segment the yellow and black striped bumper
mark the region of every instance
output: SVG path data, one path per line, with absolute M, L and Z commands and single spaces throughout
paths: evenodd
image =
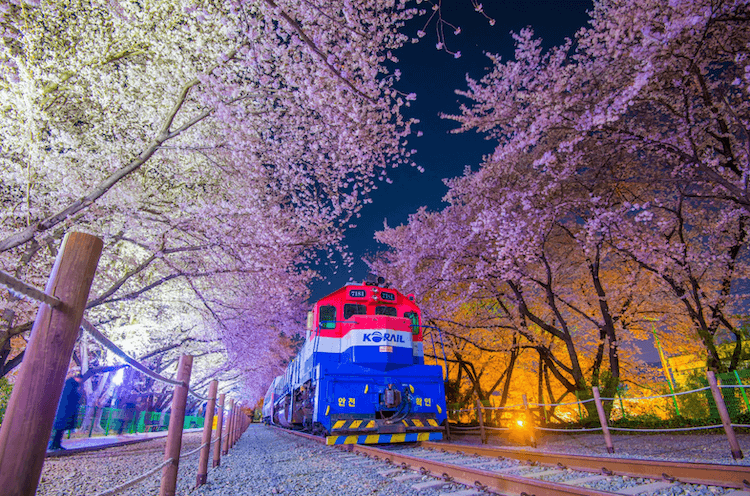
M 443 436 L 442 432 L 406 432 L 408 433 L 388 434 L 339 435 L 326 436 L 326 445 L 332 445 L 355 444 L 382 444 L 406 442 L 431 441 L 437 441 L 442 440 Z
M 331 429 L 333 434 L 336 431 L 373 431 L 378 432 L 382 423 L 378 421 L 370 419 L 366 420 L 335 420 Z M 440 429 L 438 422 L 434 419 L 404 419 L 395 426 L 403 425 L 405 430 L 411 431 Z
M 335 420 L 331 429 L 331 435 L 325 439 L 328 445 L 350 444 L 380 444 L 442 440 L 442 428 L 436 420 L 431 418 L 412 419 L 404 419 L 399 422 L 391 424 L 384 419 L 357 419 Z

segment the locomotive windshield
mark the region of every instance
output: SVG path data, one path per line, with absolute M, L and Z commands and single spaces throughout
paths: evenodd
M 375 314 L 378 315 L 392 316 L 396 317 L 397 315 L 397 310 L 395 307 L 387 306 L 377 306 L 375 309 Z
M 319 312 L 319 320 L 320 328 L 325 329 L 334 329 L 336 324 L 335 325 L 336 317 L 336 310 L 335 306 L 329 305 L 321 306 Z
M 366 306 L 363 304 L 352 304 L 348 303 L 344 305 L 344 320 L 348 320 L 351 316 L 356 315 L 366 315 L 367 311 L 366 310 Z

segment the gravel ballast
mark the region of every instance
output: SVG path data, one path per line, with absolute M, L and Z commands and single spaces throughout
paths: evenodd
M 421 480 L 404 483 L 379 474 L 385 469 L 383 464 L 258 424 L 252 424 L 226 456 L 222 456 L 220 467 L 209 469 L 206 485 L 195 488 L 198 460 L 198 454 L 181 460 L 176 495 L 224 496 L 237 495 L 270 495 L 275 494 L 335 496 L 366 495 L 402 496 L 425 495 L 410 487 Z M 161 439 L 118 448 L 45 460 L 38 496 L 94 495 L 123 483 L 157 466 L 163 461 L 165 440 Z M 130 496 L 152 496 L 159 493 L 160 472 L 145 481 L 120 493 Z M 200 445 L 200 433 L 186 435 L 183 439 L 183 452 L 192 451 Z M 458 485 L 446 483 L 440 491 L 451 491 L 457 489 Z
M 489 436 L 488 445 L 547 452 L 600 456 L 610 456 L 616 458 L 633 458 L 696 463 L 708 463 L 730 465 L 750 465 L 750 434 L 740 433 L 736 434 L 740 446 L 743 450 L 745 457 L 738 460 L 733 459 L 730 446 L 726 435 L 713 433 L 709 434 L 619 434 L 611 436 L 615 454 L 609 454 L 603 435 L 599 433 L 574 433 L 570 434 L 551 434 L 538 436 L 536 448 L 509 443 L 502 436 Z M 480 444 L 479 435 L 454 436 L 455 443 Z
M 233 450 L 222 462 L 221 466 L 208 473 L 208 484 L 195 490 L 192 494 L 202 496 L 287 494 L 292 495 L 349 496 L 361 495 L 408 496 L 423 494 L 412 488 L 412 485 L 421 481 L 400 482 L 391 477 L 385 477 L 382 473 L 390 468 L 383 464 L 303 438 L 293 437 L 289 434 L 255 424 L 248 429 Z M 457 485 L 447 483 L 440 489 L 445 492 L 455 490 Z
M 36 496 L 62 496 L 81 495 L 92 496 L 122 484 L 160 465 L 164 460 L 166 438 L 159 439 L 101 450 L 45 459 L 42 473 Z M 179 473 L 180 479 L 177 494 L 187 494 L 190 477 L 194 486 L 197 471 L 198 454 L 181 460 Z M 152 496 L 159 493 L 161 470 L 139 484 L 124 491 L 120 494 L 131 496 Z M 201 433 L 188 433 L 183 436 L 182 452 L 186 453 L 195 450 L 201 443 Z
M 400 481 L 403 472 L 386 473 L 393 467 L 258 424 L 252 424 L 228 455 L 222 456 L 220 468 L 209 468 L 207 484 L 195 489 L 198 460 L 198 453 L 181 460 L 176 496 L 272 495 L 276 494 L 338 496 L 367 495 L 425 495 L 425 491 L 418 491 L 413 485 L 435 479 L 424 476 Z M 45 460 L 44 468 L 37 495 L 42 496 L 94 495 L 123 483 L 157 466 L 163 461 L 165 439 L 159 439 L 133 445 Z M 732 461 L 725 437 L 712 435 L 700 436 L 656 436 L 619 436 L 615 438 L 616 456 L 679 460 L 707 463 L 748 463 L 747 460 Z M 546 436 L 540 440 L 537 450 L 587 454 L 604 454 L 606 447 L 597 435 L 578 436 Z M 143 482 L 120 493 L 135 496 L 159 494 L 160 472 Z M 693 488 L 684 487 L 659 494 L 717 495 L 725 492 L 716 488 Z M 189 433 L 183 437 L 182 453 L 195 450 L 200 444 L 201 433 Z M 426 494 L 446 493 L 466 488 L 459 485 L 444 483 Z M 504 444 L 500 438 L 490 438 L 490 444 Z M 455 441 L 471 444 L 472 438 L 463 437 Z M 741 446 L 748 446 L 749 438 L 742 435 Z

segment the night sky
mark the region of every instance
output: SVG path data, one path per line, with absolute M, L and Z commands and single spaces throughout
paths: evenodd
M 489 0 L 484 2 L 484 12 L 496 21 L 492 27 L 485 17 L 475 11 L 470 0 L 443 0 L 443 19 L 462 29 L 456 37 L 450 27 L 445 27 L 447 48 L 452 52 L 461 51 L 460 59 L 435 48 L 437 42 L 434 20 L 425 30 L 426 34 L 419 43 L 406 45 L 399 54 L 402 77 L 396 88 L 406 93 L 416 92 L 417 99 L 406 112 L 406 116 L 419 118 L 421 122 L 416 129 L 424 132 L 422 137 L 411 136 L 409 147 L 418 150 L 413 160 L 425 169 L 424 173 L 417 172 L 416 168 L 404 167 L 388 172 L 393 184 L 381 182 L 372 196 L 373 203 L 365 206 L 355 228 L 348 231 L 346 241 L 356 261 L 352 270 L 339 268 L 337 273 L 330 267 L 318 268 L 325 279 L 312 285 L 312 302 L 343 285 L 349 280 L 362 281 L 368 269 L 360 258 L 385 248 L 374 241 L 374 232 L 382 229 L 385 218 L 392 227 L 407 223 L 409 215 L 423 205 L 432 210 L 439 210 L 447 205 L 441 201 L 447 190 L 442 179 L 461 175 L 466 165 L 477 171 L 483 155 L 492 151 L 492 144 L 476 133 L 448 134 L 458 123 L 438 118 L 439 112 L 456 113 L 463 98 L 455 94 L 455 89 L 466 89 L 466 73 L 477 79 L 484 75 L 491 64 L 484 52 L 500 54 L 505 62 L 513 58 L 514 46 L 510 31 L 517 32 L 528 26 L 532 27 L 536 36 L 543 39 L 545 48 L 559 45 L 587 23 L 593 4 L 591 0 L 521 0 L 507 1 Z M 418 30 L 424 27 L 426 16 L 410 22 L 406 32 L 415 38 Z

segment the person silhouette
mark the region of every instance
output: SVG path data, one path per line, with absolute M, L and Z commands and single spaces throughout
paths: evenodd
M 53 426 L 55 431 L 47 450 L 65 450 L 61 445 L 62 436 L 66 430 L 74 429 L 78 405 L 82 395 L 79 385 L 83 382 L 83 378 L 79 372 L 74 372 L 73 375 L 66 380 L 58 405 Z

